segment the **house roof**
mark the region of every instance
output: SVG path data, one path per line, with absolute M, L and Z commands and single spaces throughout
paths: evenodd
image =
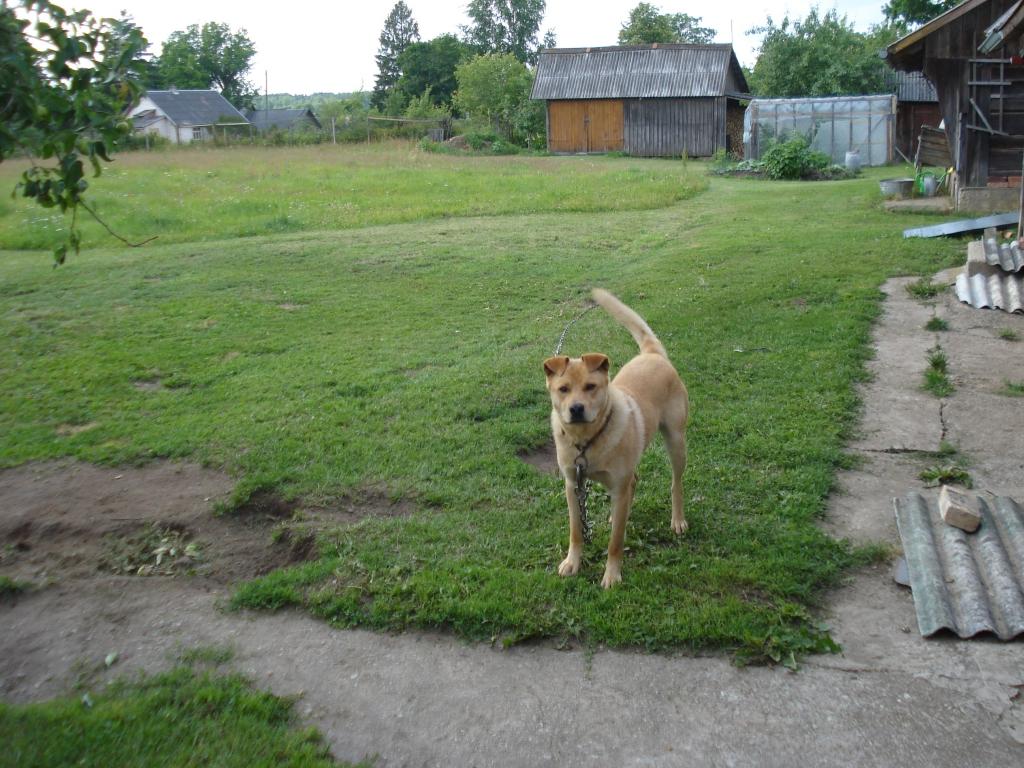
M 210 90 L 168 90 L 164 91 L 147 91 L 145 95 L 176 124 L 197 126 L 221 123 L 248 123 L 245 117 L 218 92 Z
M 287 130 L 293 127 L 299 121 L 308 120 L 318 128 L 322 126 L 310 108 L 280 108 L 265 110 L 247 110 L 246 115 L 251 123 L 260 131 L 276 128 L 280 130 Z
M 919 59 L 922 53 L 925 39 L 954 21 L 987 4 L 999 0 L 966 0 L 959 5 L 934 18 L 919 28 L 886 47 L 885 58 L 896 69 L 910 69 L 919 68 L 921 63 Z
M 658 44 L 647 46 L 621 46 L 611 47 L 547 49 L 540 53 L 531 99 L 562 99 L 718 97 L 724 95 L 745 95 L 748 87 L 731 45 Z

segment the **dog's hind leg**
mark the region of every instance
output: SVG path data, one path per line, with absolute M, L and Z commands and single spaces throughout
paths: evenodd
M 672 507 L 671 528 L 677 534 L 683 534 L 688 528 L 684 510 L 684 477 L 687 461 L 687 444 L 685 419 L 676 419 L 676 424 L 663 424 L 661 428 L 666 444 L 672 467 L 672 484 L 671 489 Z

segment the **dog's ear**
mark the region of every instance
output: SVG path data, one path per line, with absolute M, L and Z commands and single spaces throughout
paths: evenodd
M 587 367 L 588 371 L 593 372 L 601 372 L 607 374 L 609 370 L 610 363 L 609 359 L 606 355 L 598 353 L 590 353 L 582 355 L 582 360 Z
M 566 356 L 555 356 L 544 361 L 543 365 L 546 377 L 550 379 L 553 376 L 561 375 L 567 368 L 571 359 Z

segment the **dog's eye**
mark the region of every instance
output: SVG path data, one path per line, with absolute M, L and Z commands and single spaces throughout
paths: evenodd
M 595 389 L 596 388 L 596 384 L 592 383 L 587 383 L 584 387 L 585 392 L 586 391 L 591 391 Z
M 563 385 L 559 387 L 559 392 L 563 393 L 567 393 L 569 391 L 569 387 L 567 385 Z

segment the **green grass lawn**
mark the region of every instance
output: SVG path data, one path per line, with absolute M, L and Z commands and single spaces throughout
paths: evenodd
M 403 143 L 380 146 L 323 146 L 298 148 L 197 148 L 119 154 L 98 180 L 90 179 L 91 206 L 120 235 L 136 243 L 157 235 L 160 244 L 315 231 L 334 231 L 376 225 L 470 216 L 542 212 L 635 210 L 664 206 L 690 197 L 707 184 L 701 174 L 688 174 L 681 163 L 635 160 L 610 164 L 601 158 L 565 162 L 552 157 L 463 157 L 425 153 Z M 28 200 L 0 195 L 0 247 L 11 249 L 52 248 L 64 240 L 67 223 L 59 211 L 42 209 Z M 83 211 L 79 221 L 88 246 L 118 245 L 116 241 Z M 22 168 L 16 163 L 0 165 L 0 190 L 12 188 Z
M 447 628 L 469 638 L 513 642 L 542 636 L 648 648 L 717 648 L 776 658 L 829 645 L 810 613 L 823 590 L 866 554 L 830 539 L 816 527 L 857 415 L 856 382 L 861 379 L 886 276 L 927 272 L 963 259 L 960 245 L 946 240 L 903 240 L 901 230 L 922 221 L 881 211 L 877 180 L 892 168 L 844 182 L 785 183 L 705 177 L 702 164 L 613 158 L 454 158 L 379 147 L 126 155 L 94 190 L 114 223 L 136 238 L 159 233 L 165 245 L 87 250 L 55 271 L 47 251 L 7 252 L 0 259 L 0 466 L 66 455 L 109 464 L 183 457 L 225 469 L 238 479 L 234 503 L 268 489 L 311 507 L 349 498 L 401 498 L 417 511 L 410 516 L 370 520 L 323 535 L 319 560 L 241 587 L 236 605 L 271 607 L 296 604 L 340 626 Z M 692 415 L 687 483 L 689 534 L 678 540 L 669 532 L 669 470 L 660 439 L 642 462 L 621 587 L 605 592 L 598 587 L 608 535 L 606 502 L 597 500 L 595 537 L 580 577 L 563 581 L 554 572 L 568 541 L 562 483 L 520 462 L 517 453 L 547 443 L 549 409 L 541 363 L 595 284 L 609 288 L 644 316 L 661 338 L 690 389 Z M 565 352 L 608 352 L 615 367 L 636 352 L 626 331 L 596 311 L 570 330 Z M 338 189 L 320 163 L 328 151 L 358 179 L 360 216 L 332 218 Z M 22 208 L 0 211 L 0 244 L 9 248 L 48 248 L 45 233 L 21 232 Z M 294 203 L 310 213 L 285 234 L 240 238 Z M 185 192 L 208 195 L 206 207 L 171 204 Z M 455 187 L 440 209 L 424 185 Z M 254 210 L 250 216 L 216 200 L 229 193 Z M 184 220 L 157 227 L 151 220 L 166 213 Z M 212 178 L 221 193 L 200 192 Z
M 340 765 L 333 760 L 316 729 L 297 729 L 292 702 L 253 689 L 239 676 L 199 672 L 184 666 L 163 674 L 115 684 L 103 692 L 76 695 L 37 704 L 14 706 L 0 702 L 0 765 L 21 768 L 52 768 L 56 766 L 87 766 L 95 768 L 147 768 L 191 766 L 329 768 Z

